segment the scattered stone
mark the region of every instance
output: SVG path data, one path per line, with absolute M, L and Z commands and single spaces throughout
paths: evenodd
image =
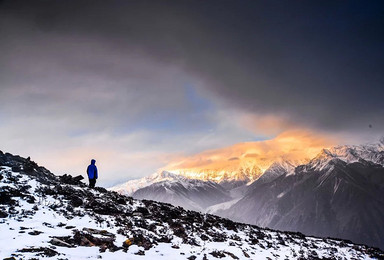
M 85 184 L 80 181 L 84 179 L 84 177 L 80 175 L 79 175 L 75 177 L 70 176 L 72 175 L 65 174 L 61 176 L 59 176 L 60 181 L 66 184 L 76 185 L 80 185 L 83 184 L 83 185 Z
M 0 210 L 0 218 L 4 218 L 8 217 L 8 213 L 2 210 Z
M 92 233 L 80 231 L 75 231 L 75 233 L 73 237 L 73 240 L 76 245 L 85 246 L 98 246 L 103 249 L 104 248 L 108 248 L 109 250 L 113 252 L 118 250 L 121 249 L 114 245 L 115 237 L 114 235 L 112 236 L 95 237 Z M 98 231 L 97 234 L 101 236 L 102 231 Z M 111 233 L 107 232 L 105 232 L 109 235 Z M 88 229 L 94 231 L 96 231 L 93 229 Z
M 76 226 L 66 226 L 65 229 L 72 229 L 76 228 Z
M 55 238 L 53 238 L 48 242 L 51 243 L 53 245 L 64 247 L 72 248 L 75 247 L 75 246 L 64 241 L 54 237 Z
M 233 258 L 234 259 L 239 259 L 237 256 L 230 252 L 224 251 L 225 254 Z
M 139 252 L 133 253 L 136 255 L 145 255 L 145 252 L 142 250 L 137 251 Z
M 70 195 L 70 202 L 73 207 L 78 207 L 82 205 L 83 205 L 83 201 L 80 197 L 76 195 L 72 195 L 71 197 Z
M 50 227 L 48 228 L 53 228 L 55 227 L 51 224 L 46 222 L 41 223 L 45 226 Z
M 83 228 L 83 231 L 93 234 L 98 234 L 103 236 L 114 237 L 115 237 L 115 234 L 111 233 L 106 230 L 101 230 L 90 228 Z
M 250 258 L 249 254 L 244 250 L 242 250 L 243 253 L 245 257 Z
M 227 257 L 226 256 L 223 252 L 215 250 L 216 251 L 212 251 L 212 252 L 208 254 L 210 254 L 214 257 L 219 258 Z
M 41 234 L 42 233 L 44 232 L 40 231 L 35 230 L 27 233 L 30 235 L 36 236 Z
M 12 166 L 12 171 L 15 172 L 21 172 L 21 167 L 19 166 Z
M 22 252 L 38 253 L 37 256 L 43 256 L 52 257 L 60 254 L 56 251 L 52 249 L 45 247 L 41 247 L 35 248 L 37 247 L 32 247 L 30 248 L 24 248 L 17 251 L 18 252 Z

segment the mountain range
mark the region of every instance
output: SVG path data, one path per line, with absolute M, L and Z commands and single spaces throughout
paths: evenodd
M 229 218 L 236 221 L 282 230 L 297 231 L 316 236 L 328 236 L 349 239 L 355 242 L 384 248 L 384 199 L 382 195 L 384 191 L 384 147 L 382 143 L 366 145 L 347 145 L 324 149 L 316 156 L 309 160 L 285 160 L 281 158 L 272 163 L 261 175 L 258 168 L 254 176 L 259 176 L 253 180 L 249 179 L 240 181 L 231 175 L 231 179 L 215 181 L 200 179 L 194 179 L 190 176 L 163 172 L 153 175 L 150 181 L 145 182 L 145 187 L 131 184 L 144 182 L 138 179 L 111 189 L 127 194 L 136 198 L 157 200 Z M 129 194 L 124 187 L 131 187 Z
M 0 259 L 39 259 L 43 258 L 58 259 L 183 259 L 194 260 L 231 259 L 383 259 L 384 251 L 364 245 L 358 245 L 346 240 L 313 237 L 309 237 L 297 232 L 284 232 L 261 228 L 257 226 L 239 223 L 220 217 L 188 210 L 168 204 L 146 200 L 137 200 L 100 187 L 91 189 L 81 181 L 82 176 L 74 177 L 70 175 L 56 176 L 47 169 L 30 160 L 31 159 L 0 152 L 0 244 Z

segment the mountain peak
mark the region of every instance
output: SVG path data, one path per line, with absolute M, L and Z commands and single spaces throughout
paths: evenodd
M 382 165 L 384 165 L 384 152 L 382 144 L 368 144 L 366 145 L 341 145 L 333 147 L 329 149 L 324 149 L 314 158 L 310 161 L 310 165 L 312 168 L 320 171 L 326 169 L 324 168 L 329 167 L 330 163 L 334 164 L 341 160 L 346 163 L 350 163 L 362 161 L 366 161 Z

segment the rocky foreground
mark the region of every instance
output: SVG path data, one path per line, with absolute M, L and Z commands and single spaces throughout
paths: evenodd
M 307 237 L 300 233 L 275 231 L 238 223 L 219 217 L 187 210 L 167 204 L 144 200 L 140 201 L 100 188 L 90 189 L 81 181 L 82 177 L 56 176 L 43 167 L 38 166 L 34 161 L 0 152 L 0 257 L 6 259 L 38 259 L 44 257 L 55 259 L 217 259 L 384 259 L 384 252 L 364 245 L 356 245 L 349 241 L 327 238 Z

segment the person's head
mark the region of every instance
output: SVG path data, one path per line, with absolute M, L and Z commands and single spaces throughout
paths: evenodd
M 92 159 L 91 162 L 92 165 L 94 165 L 96 161 L 95 159 Z

